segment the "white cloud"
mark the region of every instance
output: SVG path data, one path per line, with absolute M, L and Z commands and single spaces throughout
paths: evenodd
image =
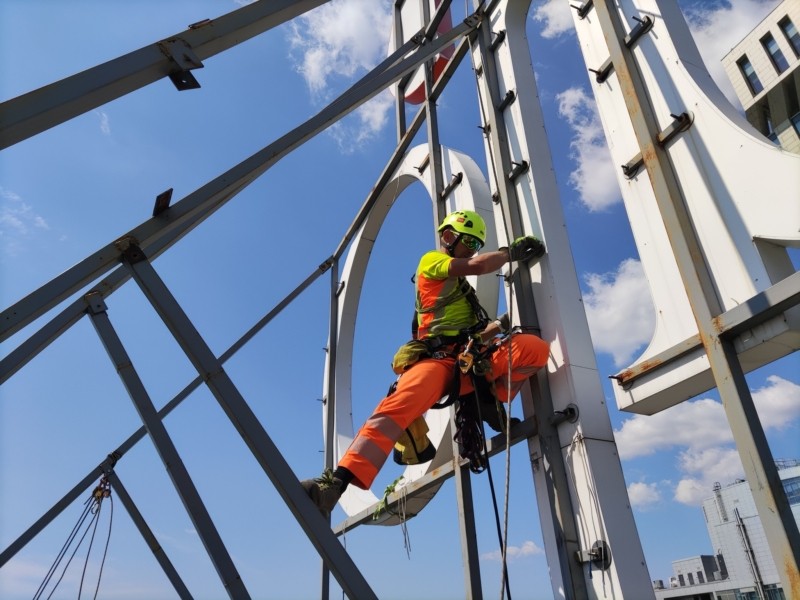
M 303 77 L 313 98 L 318 102 L 327 102 L 380 62 L 386 57 L 391 26 L 391 4 L 386 0 L 335 0 L 305 14 L 291 23 L 289 39 L 291 50 L 290 57 L 295 64 L 295 68 Z M 386 123 L 393 104 L 385 91 L 357 109 L 354 115 L 339 122 L 328 130 L 343 151 L 349 152 L 381 131 Z
M 657 483 L 651 483 L 637 482 L 629 485 L 627 489 L 630 502 L 633 508 L 642 509 L 646 509 L 659 503 L 661 499 L 661 495 Z
M 642 346 L 650 341 L 655 325 L 655 316 L 653 306 L 650 300 L 650 291 L 640 261 L 633 259 L 629 259 L 622 262 L 615 273 L 599 274 L 589 273 L 584 276 L 584 280 L 590 291 L 583 296 L 587 317 L 594 345 L 596 351 L 611 354 L 617 367 L 629 364 L 634 355 Z
M 730 0 L 726 3 L 715 3 L 711 6 L 701 3 L 694 4 L 691 8 L 684 11 L 686 19 L 707 69 L 717 84 L 729 100 L 737 107 L 741 106 L 721 63 L 722 58 L 739 42 L 778 4 L 780 0 Z
M 385 90 L 368 102 L 359 107 L 353 114 L 345 119 L 334 124 L 328 129 L 328 133 L 335 139 L 341 152 L 348 154 L 353 152 L 364 143 L 373 138 L 382 130 L 388 120 L 389 115 L 394 106 L 394 98 L 389 90 Z
M 302 54 L 296 69 L 303 75 L 310 90 L 321 94 L 329 84 L 330 79 L 337 77 L 352 78 L 359 72 L 369 70 L 386 56 L 391 23 L 389 3 L 371 0 L 335 0 L 305 14 L 292 23 L 290 41 L 292 49 Z
M 49 225 L 41 215 L 37 214 L 31 205 L 27 203 L 17 194 L 0 186 L 0 238 L 3 253 L 7 256 L 15 256 L 19 252 L 21 241 L 31 237 L 38 230 L 49 230 Z
M 571 11 L 570 3 L 564 0 L 547 0 L 534 8 L 532 16 L 533 20 L 542 24 L 541 37 L 548 39 L 553 39 L 565 33 L 573 31 L 573 21 Z
M 767 386 L 753 392 L 753 399 L 764 429 L 782 430 L 792 425 L 794 421 L 800 419 L 800 385 L 777 376 L 773 375 L 767 378 Z
M 637 415 L 625 421 L 615 435 L 621 459 L 625 460 L 653 454 L 658 451 L 684 447 L 695 449 L 703 449 L 731 442 L 733 438 L 726 421 L 723 407 L 719 402 L 709 399 L 702 399 L 696 401 L 684 402 L 654 415 Z
M 638 415 L 626 420 L 615 433 L 620 457 L 624 461 L 658 452 L 679 449 L 677 468 L 682 476 L 674 491 L 674 500 L 696 506 L 709 495 L 715 481 L 729 482 L 742 477 L 744 472 L 738 453 L 733 446 L 733 438 L 722 404 L 709 398 L 695 401 L 684 402 L 652 416 Z M 780 430 L 793 425 L 800 419 L 800 385 L 774 375 L 767 378 L 766 385 L 752 392 L 753 400 L 765 431 Z
M 594 99 L 588 95 L 582 87 L 572 87 L 556 95 L 556 99 L 560 116 L 566 120 L 573 132 L 573 136 L 570 146 L 572 151 L 571 156 L 577 163 L 577 168 L 570 174 L 569 183 L 579 194 L 581 202 L 592 211 L 602 210 L 622 200 L 614 168 Z
M 524 542 L 522 546 L 507 546 L 506 551 L 506 556 L 508 560 L 511 560 L 527 556 L 544 554 L 544 550 L 532 541 L 529 540 Z M 499 561 L 503 558 L 500 549 L 483 554 L 479 557 L 483 560 Z
M 110 135 L 111 133 L 110 122 L 108 114 L 106 112 L 97 110 L 95 112 L 98 116 L 100 120 L 100 128 L 101 132 L 105 135 Z

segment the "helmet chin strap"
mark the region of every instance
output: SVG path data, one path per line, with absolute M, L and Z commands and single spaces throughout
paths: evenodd
M 459 232 L 458 233 L 451 229 L 456 236 L 453 242 L 449 244 L 446 243 L 443 235 L 442 240 L 442 244 L 446 250 L 449 256 L 454 257 L 454 249 L 461 239 L 463 234 Z

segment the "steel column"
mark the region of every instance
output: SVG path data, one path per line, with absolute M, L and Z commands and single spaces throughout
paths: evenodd
M 545 510 L 543 502 L 539 501 L 539 512 L 542 528 L 551 527 L 556 546 L 550 552 L 558 557 L 558 566 L 550 564 L 551 572 L 557 568 L 564 595 L 568 599 L 589 597 L 581 566 L 574 558 L 580 550 L 574 509 L 569 492 L 570 487 L 557 430 L 547 418 L 555 412 L 545 373 L 541 372 L 522 389 L 524 414 L 526 418 L 536 417 L 538 426 L 538 435 L 528 439 L 530 456 L 539 458 L 532 462 L 534 479 L 539 479 L 545 485 L 549 509 Z M 499 82 L 494 54 L 489 48 L 492 42 L 490 20 L 486 19 L 486 26 L 481 28 L 477 40 L 481 66 L 479 86 L 484 124 L 488 129 L 486 136 L 493 160 L 494 180 L 505 220 L 505 229 L 511 240 L 525 234 L 521 220 L 519 199 L 514 184 L 507 176 L 513 168 L 504 116 L 497 108 L 500 102 Z M 538 328 L 538 319 L 531 290 L 531 280 L 528 270 L 520 267 L 510 273 L 520 321 Z M 519 162 L 530 157 L 516 157 Z

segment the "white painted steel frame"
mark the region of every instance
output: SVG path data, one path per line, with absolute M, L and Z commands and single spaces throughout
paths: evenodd
M 642 156 L 647 173 L 635 178 L 628 191 L 635 190 L 652 225 L 648 228 L 641 218 L 630 216 L 635 237 L 658 222 L 668 246 L 659 248 L 660 267 L 669 261 L 679 277 L 672 290 L 654 293 L 655 304 L 683 289 L 692 316 L 689 322 L 676 318 L 674 329 L 700 333 L 706 365 L 718 390 L 786 597 L 800 597 L 800 535 L 746 381 L 735 337 L 719 331 L 718 318 L 726 311 L 790 274 L 788 253 L 759 254 L 755 238 L 768 237 L 773 243 L 785 246 L 800 243 L 800 202 L 796 201 L 800 182 L 800 158 L 756 139 L 747 129 L 734 126 L 741 120 L 728 104 L 710 101 L 718 91 L 703 68 L 692 62 L 694 79 L 679 67 L 664 68 L 670 63 L 670 49 L 687 61 L 697 52 L 679 9 L 672 3 L 655 0 L 627 1 L 595 0 L 593 30 L 587 24 L 580 28 L 584 33 L 602 31 L 603 41 L 594 46 L 595 53 L 604 49 L 613 66 L 613 75 L 594 89 L 602 115 L 618 117 L 623 132 L 613 138 L 633 146 Z M 800 347 L 799 306 L 773 320 L 771 335 L 761 331 L 771 344 L 757 338 L 748 365 L 750 369 L 775 359 L 774 352 L 757 353 L 776 345 L 780 357 Z M 659 136 L 675 113 L 694 111 L 692 127 L 670 144 L 661 143 Z M 629 44 L 628 18 L 638 12 L 656 21 L 652 31 L 635 44 Z M 661 271 L 644 266 L 649 281 L 663 282 Z M 665 396 L 670 394 L 673 373 L 662 377 Z M 740 165 L 758 169 L 758 178 Z M 670 32 L 681 45 L 672 48 Z M 679 395 L 670 399 L 673 403 L 688 399 Z M 678 368 L 678 373 L 687 376 L 691 371 Z M 731 149 L 739 160 L 731 163 Z M 752 201 L 760 193 L 763 202 Z
M 523 394 L 524 415 L 535 415 L 540 432 L 529 441 L 540 518 L 554 595 L 567 598 L 601 598 L 610 593 L 627 598 L 654 597 L 628 498 L 591 341 L 557 188 L 525 30 L 530 0 L 504 0 L 496 3 L 488 16 L 490 27 L 481 30 L 483 46 L 475 58 L 484 73 L 479 85 L 484 123 L 491 126 L 486 155 L 496 175 L 491 182 L 500 199 L 495 222 L 503 226 L 497 237 L 533 234 L 544 240 L 548 252 L 535 266 L 515 272 L 512 303 L 516 318 L 540 327 L 542 337 L 551 342 L 551 361 Z M 599 541 L 610 545 L 612 556 L 610 568 L 597 577 L 597 567 L 579 559 Z M 578 419 L 555 426 L 549 422 L 556 411 L 565 411 L 570 404 L 578 405 Z M 528 170 L 520 173 L 512 163 L 528 162 Z M 516 100 L 505 106 L 501 101 L 512 91 Z M 502 31 L 506 39 L 494 43 Z

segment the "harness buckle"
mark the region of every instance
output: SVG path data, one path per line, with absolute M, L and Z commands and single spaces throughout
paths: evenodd
M 474 357 L 466 348 L 465 351 L 458 355 L 457 362 L 459 368 L 463 374 L 467 374 L 473 366 Z

